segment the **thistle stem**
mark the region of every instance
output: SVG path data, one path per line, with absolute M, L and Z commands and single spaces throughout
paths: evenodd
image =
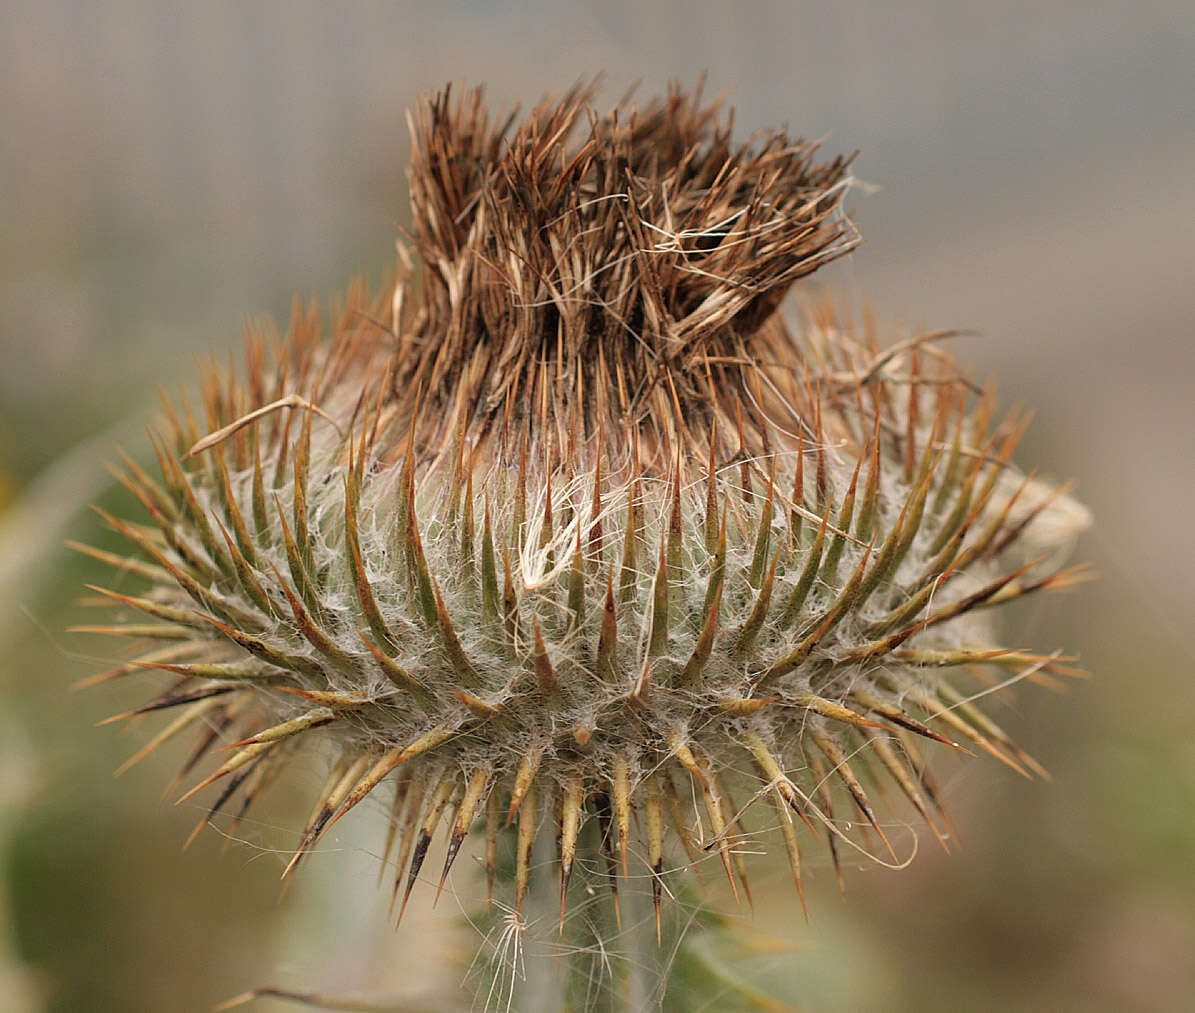
M 486 988 L 488 1010 L 516 1009 L 530 1013 L 623 1013 L 660 1009 L 664 992 L 661 952 L 657 943 L 651 895 L 645 879 L 618 877 L 618 896 L 622 926 L 618 925 L 597 820 L 591 818 L 582 829 L 568 892 L 568 903 L 562 926 L 560 920 L 559 878 L 546 873 L 559 862 L 550 835 L 539 834 L 532 861 L 544 874 L 531 876 L 519 919 L 508 915 L 494 933 Z M 497 880 L 508 878 L 500 868 Z

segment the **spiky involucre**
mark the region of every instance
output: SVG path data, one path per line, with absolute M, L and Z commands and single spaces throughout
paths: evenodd
M 203 384 L 204 420 L 168 409 L 157 480 L 129 461 L 125 481 L 153 517 L 153 527 L 104 516 L 138 551 L 128 560 L 89 550 L 150 585 L 138 595 L 101 591 L 123 607 L 116 625 L 90 628 L 144 640 L 143 653 L 99 679 L 148 667 L 168 674 L 161 694 L 133 713 L 173 709 L 178 716 L 138 754 L 190 729 L 202 754 L 235 743 L 198 787 L 218 785 L 208 818 L 231 805 L 238 820 L 297 751 L 326 740 L 338 756 L 290 868 L 338 818 L 383 786 L 392 790 L 399 891 L 409 894 L 438 825 L 450 827 L 445 876 L 472 825 L 483 822 L 491 884 L 499 834 L 516 838 L 516 906 L 527 888 L 532 840 L 546 828 L 558 838 L 562 916 L 582 823 L 596 816 L 614 897 L 641 834 L 659 908 L 667 836 L 676 836 L 690 862 L 717 853 L 736 894 L 747 882 L 734 841 L 758 824 L 777 825 L 799 889 L 801 837 L 824 832 L 836 861 L 842 845 L 881 855 L 892 851 L 863 781 L 890 779 L 938 835 L 938 795 L 915 739 L 984 751 L 1024 774 L 1037 766 L 969 698 L 974 688 L 1023 675 L 1039 682 L 1068 671 L 1057 658 L 1000 649 L 991 639 L 985 609 L 1074 579 L 1040 566 L 1069 507 L 1061 491 L 1022 476 L 1009 464 L 1022 421 L 998 420 L 931 333 L 887 348 L 821 308 L 791 327 L 774 310 L 793 281 L 854 246 L 855 234 L 840 210 L 848 163 L 814 164 L 814 146 L 774 132 L 735 148 L 715 108 L 678 92 L 646 108 L 595 115 L 584 88 L 537 109 L 517 128 L 489 129 L 479 93 L 427 101 L 413 122 L 414 246 L 392 295 L 370 301 L 358 285 L 329 335 L 313 310 L 297 310 L 286 338 L 267 356 L 262 339 L 250 340 L 244 379 L 211 371 Z

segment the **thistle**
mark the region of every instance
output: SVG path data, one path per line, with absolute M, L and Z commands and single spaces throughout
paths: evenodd
M 431 876 L 441 890 L 472 828 L 478 827 L 491 891 L 503 848 L 514 852 L 505 902 L 519 911 L 537 880 L 550 879 L 563 932 L 576 869 L 597 866 L 616 923 L 627 878 L 649 876 L 657 933 L 671 872 L 712 858 L 736 898 L 750 899 L 747 862 L 736 842 L 759 835 L 783 849 L 800 892 L 803 846 L 824 838 L 837 869 L 845 850 L 899 864 L 875 788 L 892 785 L 945 847 L 948 824 L 926 758 L 933 751 L 982 752 L 1024 775 L 1041 769 L 984 711 L 976 698 L 1022 679 L 1047 684 L 1074 671 L 1064 658 L 1000 646 L 989 622 L 994 606 L 1075 583 L 1082 573 L 1052 566 L 1074 510 L 1064 490 L 1017 471 L 1011 460 L 1027 418 L 996 415 L 993 395 L 977 390 L 943 348 L 951 333 L 924 334 L 886 346 L 821 304 L 790 322 L 776 309 L 794 282 L 857 245 L 843 208 L 850 159 L 818 160 L 817 146 L 773 131 L 737 146 L 718 107 L 676 90 L 659 102 L 598 115 L 581 87 L 513 122 L 491 127 L 480 93 L 430 98 L 412 119 L 412 236 L 393 288 L 374 298 L 357 284 L 331 327 L 300 305 L 282 342 L 251 336 L 242 375 L 211 368 L 202 381 L 202 415 L 167 404 L 155 478 L 127 458 L 123 478 L 152 523 L 102 516 L 133 548 L 128 558 L 83 548 L 147 585 L 137 594 L 96 587 L 120 612 L 113 625 L 86 629 L 133 638 L 142 649 L 94 682 L 146 669 L 162 673 L 162 692 L 130 714 L 173 715 L 130 763 L 179 734 L 197 737 L 188 768 L 211 756 L 212 769 L 182 797 L 213 789 L 205 819 L 241 820 L 298 752 L 331 747 L 335 761 L 286 870 L 288 877 L 338 820 L 368 798 L 386 797 L 396 916 L 401 918 L 441 826 L 448 840 Z M 554 844 L 555 871 L 531 858 L 545 837 Z

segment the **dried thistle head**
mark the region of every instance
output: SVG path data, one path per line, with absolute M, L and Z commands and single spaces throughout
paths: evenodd
M 665 851 L 673 837 L 693 864 L 707 851 L 719 857 L 733 892 L 747 891 L 746 866 L 732 844 L 755 824 L 777 825 L 799 890 L 801 842 L 824 834 L 836 861 L 843 846 L 896 861 L 869 790 L 887 780 L 904 794 L 940 840 L 941 802 L 923 755 L 951 747 L 985 753 L 1024 774 L 1038 769 L 971 697 L 1020 678 L 1047 683 L 1069 671 L 1063 659 L 1002 648 L 988 622 L 994 606 L 1076 580 L 1048 565 L 1071 510 L 1064 491 L 1017 472 L 1011 461 L 1025 419 L 999 418 L 931 333 L 886 347 L 822 306 L 792 324 L 775 310 L 794 281 L 855 246 L 855 232 L 841 211 L 849 161 L 818 162 L 815 146 L 773 131 L 739 147 L 717 109 L 679 91 L 645 107 L 598 115 L 583 88 L 493 129 L 478 93 L 431 98 L 413 118 L 413 241 L 392 294 L 370 300 L 358 285 L 332 327 L 300 308 L 280 345 L 250 340 L 243 377 L 211 370 L 203 380 L 203 418 L 168 406 L 155 479 L 129 460 L 125 481 L 153 519 L 150 525 L 104 516 L 134 547 L 128 559 L 90 551 L 148 584 L 139 595 L 99 589 L 121 609 L 107 632 L 135 638 L 144 650 L 100 679 L 145 668 L 163 673 L 162 692 L 132 714 L 169 709 L 176 716 L 143 750 L 190 731 L 216 768 L 187 794 L 214 786 L 209 817 L 229 808 L 238 821 L 295 753 L 330 742 L 337 758 L 287 872 L 339 818 L 379 790 L 389 790 L 403 907 L 440 824 L 449 827 L 441 886 L 470 828 L 482 824 L 491 885 L 501 835 L 514 839 L 516 907 L 524 901 L 536 835 L 552 834 L 558 849 L 562 919 L 583 824 L 594 820 L 614 897 L 641 838 L 659 912 Z

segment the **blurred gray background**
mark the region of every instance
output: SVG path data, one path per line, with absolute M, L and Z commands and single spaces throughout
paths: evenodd
M 708 70 L 709 88 L 737 106 L 740 135 L 780 122 L 836 151 L 860 149 L 855 211 L 866 245 L 817 280 L 893 326 L 975 328 L 957 351 L 980 375 L 999 374 L 1004 402 L 1023 401 L 1038 411 L 1020 460 L 1056 477 L 1075 476 L 1098 525 L 1078 549 L 1101 572 L 1100 582 L 1021 612 L 1024 644 L 1077 651 L 1096 678 L 1063 697 L 1025 688 L 996 716 L 1054 773 L 1054 783 L 1026 782 L 982 759 L 950 769 L 948 795 L 963 847 L 949 858 L 926 848 L 906 873 L 851 872 L 845 906 L 824 863 L 814 870 L 809 927 L 789 897 L 760 907 L 758 923 L 797 945 L 765 968 L 771 982 L 809 1010 L 1178 1010 L 1195 995 L 1195 650 L 1195 332 L 1195 15 L 1189 2 L 1067 3 L 555 3 L 55 2 L 0 5 L 0 685 L 0 1011 L 196 1011 L 258 983 L 398 993 L 417 975 L 459 1002 L 446 953 L 463 942 L 450 904 L 394 937 L 372 897 L 380 824 L 347 827 L 282 906 L 275 905 L 278 857 L 210 836 L 177 853 L 199 812 L 156 804 L 180 756 L 147 763 L 114 784 L 110 773 L 147 735 L 91 726 L 140 694 L 115 687 L 72 696 L 69 684 L 96 669 L 98 645 L 65 635 L 79 586 L 102 572 L 61 549 L 63 537 L 101 538 L 87 500 L 125 505 L 102 468 L 117 440 L 141 449 L 140 426 L 153 415 L 153 385 L 186 383 L 198 355 L 235 348 L 246 316 L 286 313 L 292 291 L 328 295 L 359 271 L 378 281 L 392 261 L 395 224 L 405 220 L 406 106 L 448 80 L 487 84 L 493 104 L 528 103 L 600 71 L 611 102 L 635 79 L 645 95 Z

